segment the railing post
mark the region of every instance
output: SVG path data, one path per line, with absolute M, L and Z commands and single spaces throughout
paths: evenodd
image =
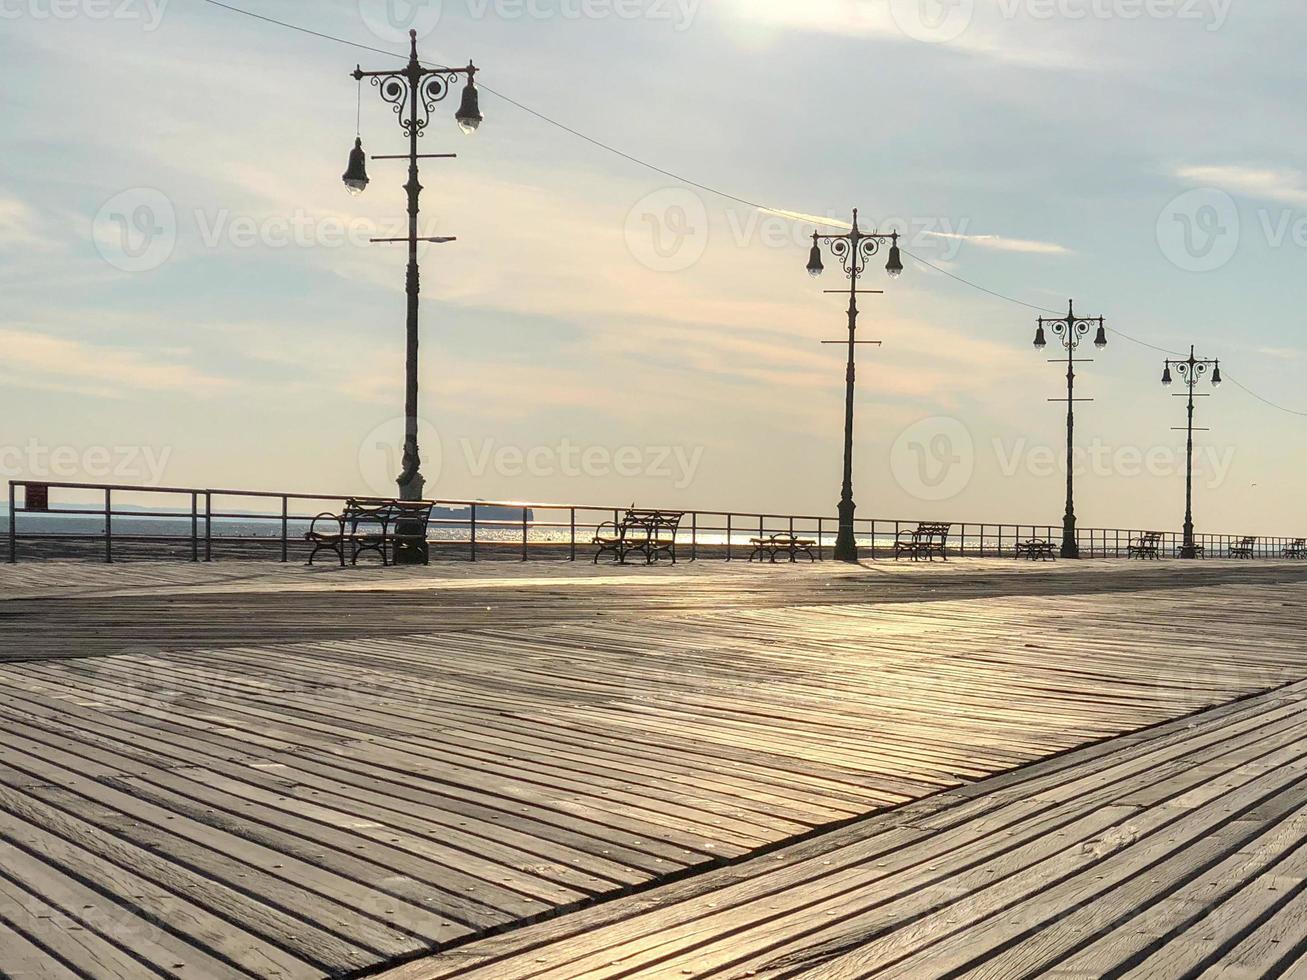
M 191 558 L 192 562 L 198 562 L 199 558 L 198 527 L 198 493 L 192 490 L 191 527 Z
M 692 534 L 691 547 L 691 561 L 697 561 L 697 511 L 691 514 L 692 527 L 691 534 Z
M 576 562 L 576 507 L 570 507 L 570 561 Z
M 528 508 L 524 506 L 522 509 L 522 561 L 525 562 L 528 558 L 527 550 L 528 546 Z
M 16 512 L 16 490 L 14 482 L 10 480 L 8 494 L 9 516 L 9 526 L 8 531 L 9 547 L 8 562 L 12 564 L 17 562 L 17 535 Z
M 819 517 L 817 520 L 817 539 L 818 561 L 824 561 L 823 550 L 823 529 L 824 519 Z M 874 547 L 874 520 L 873 522 L 873 549 Z
M 728 514 L 726 516 L 726 560 L 729 562 L 732 558 L 732 515 Z
M 112 528 L 111 524 L 112 514 L 111 490 L 106 488 L 104 493 L 105 507 L 105 563 L 112 563 Z
M 205 512 L 205 562 L 212 562 L 212 493 L 206 489 L 205 494 L 206 503 Z
M 470 559 L 473 563 L 477 561 L 477 504 L 473 502 L 470 506 Z
M 281 542 L 282 548 L 281 561 L 284 563 L 288 562 L 288 496 L 282 495 L 282 509 L 281 530 L 282 538 Z

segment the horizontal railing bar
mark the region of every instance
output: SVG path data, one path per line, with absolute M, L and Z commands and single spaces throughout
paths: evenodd
M 44 517 L 104 518 L 121 521 L 205 520 L 209 536 L 224 542 L 267 542 L 277 537 L 222 533 L 227 522 L 274 522 L 308 524 L 322 513 L 290 514 L 289 501 L 340 502 L 349 499 L 390 499 L 381 495 L 288 493 L 273 491 L 192 488 L 38 480 L 11 480 L 12 526 L 28 522 L 35 514 Z M 469 515 L 433 515 L 429 527 L 452 532 L 485 528 L 488 532 L 561 531 L 578 528 L 585 532 L 611 520 L 613 513 L 626 511 L 627 506 L 546 502 L 431 499 L 432 507 L 467 509 Z M 693 519 L 693 526 L 677 528 L 677 540 L 719 536 L 729 542 L 744 541 L 760 532 L 776 532 L 778 523 L 829 542 L 838 526 L 838 518 L 765 512 L 668 508 Z M 854 518 L 855 534 L 874 545 L 893 540 L 897 531 L 921 523 L 952 523 L 951 536 L 963 551 L 1006 553 L 1005 544 L 1026 536 L 1054 537 L 1061 531 L 1058 524 Z M 106 493 L 106 507 L 91 509 L 90 505 L 33 510 L 18 506 L 13 489 L 34 487 Z M 1210 553 L 1227 553 L 1246 538 L 1253 538 L 1256 555 L 1277 556 L 1295 542 L 1298 536 L 1218 534 L 1198 533 L 1194 539 Z M 1146 533 L 1145 529 L 1079 528 L 1077 537 L 1090 555 L 1119 556 L 1131 539 Z M 120 496 L 115 507 L 107 499 L 111 493 L 183 495 L 197 501 L 204 497 L 206 509 L 197 513 L 191 507 L 165 511 L 125 509 Z M 213 498 L 226 498 L 282 501 L 281 513 L 213 511 Z M 16 531 L 12 540 L 104 540 L 108 534 Z M 113 538 L 125 541 L 195 541 L 195 536 L 143 533 L 126 534 L 118 530 Z M 523 511 L 522 517 L 472 517 L 472 508 Z M 1165 549 L 1178 548 L 1183 539 L 1179 531 L 1161 532 Z M 571 512 L 567 521 L 540 519 L 552 512 Z

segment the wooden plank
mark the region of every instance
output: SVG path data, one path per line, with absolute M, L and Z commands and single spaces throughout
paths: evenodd
M 1085 756 L 978 788 L 995 773 L 1304 676 L 1304 571 L 1294 566 L 1160 570 L 1065 568 L 1041 577 L 997 563 L 964 569 L 775 573 L 726 567 L 606 571 L 370 570 L 356 576 L 291 569 L 251 571 L 248 580 L 165 570 L 111 580 L 89 571 L 58 600 L 0 599 L 0 646 L 43 655 L 144 649 L 110 658 L 45 660 L 0 668 L 0 808 L 29 825 L 55 819 L 54 872 L 73 862 L 102 889 L 149 885 L 130 905 L 147 921 L 206 914 L 237 927 L 242 957 L 269 954 L 322 973 L 374 969 L 385 962 L 583 907 L 657 909 L 661 894 L 701 894 L 685 875 L 702 874 L 736 904 L 709 915 L 667 912 L 666 931 L 624 933 L 627 966 L 657 949 L 657 963 L 688 970 L 785 920 L 795 932 L 750 948 L 760 967 L 817 950 L 822 958 L 864 930 L 958 905 L 917 847 L 944 842 L 976 866 L 950 871 L 978 918 L 987 907 L 980 892 L 1019 901 L 1049 870 L 1084 867 L 1063 853 L 1144 813 L 1207 814 L 1205 790 L 1291 746 L 1304 710 L 1296 695 L 1216 711 L 1199 726 L 1094 746 Z M 805 868 L 774 847 L 902 802 L 865 868 L 850 854 Z M 240 970 L 248 964 L 204 927 L 168 935 Z M 858 893 L 873 878 L 897 889 L 890 919 Z M 1020 861 L 1011 891 L 990 889 L 985 868 Z M 1138 900 L 1156 906 L 1189 895 L 1187 879 Z M 1008 834 L 1013 857 L 986 856 L 986 841 Z M 1210 625 L 1199 638 L 1177 625 L 1197 614 Z M 824 881 L 829 891 L 814 902 L 802 893 Z M 1063 939 L 1051 956 L 1076 956 Z
M 1029 795 L 1017 787 L 1055 780 L 1068 785 L 1124 767 L 1109 743 L 1057 760 L 993 780 L 1000 804 L 978 811 L 974 802 L 987 798 L 986 785 L 944 807 L 929 799 L 829 836 L 839 843 L 778 852 L 698 879 L 688 898 L 624 902 L 391 970 L 386 980 L 486 979 L 698 975 L 847 978 L 875 975 L 915 977 L 972 969 L 984 976 L 1024 976 L 1032 967 L 1094 977 L 1150 953 L 1216 895 L 1234 894 L 1304 846 L 1307 813 L 1307 741 L 1307 683 L 1152 732 L 1122 739 L 1120 749 L 1139 763 L 1087 793 Z M 1279 884 L 1288 896 L 1307 892 L 1290 864 Z M 876 843 L 906 832 L 915 835 L 878 854 Z M 1157 782 L 1170 786 L 1169 794 L 1147 793 L 1147 803 L 1130 802 Z M 1174 765 L 1156 766 L 1159 750 L 1174 754 Z M 958 821 L 937 819 L 951 811 L 967 815 Z M 1288 726 L 1277 737 L 1265 737 L 1272 726 Z M 1278 947 L 1268 938 L 1258 950 Z

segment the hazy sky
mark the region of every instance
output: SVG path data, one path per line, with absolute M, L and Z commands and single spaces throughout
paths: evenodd
M 1307 178 L 1302 168 L 1301 4 L 1282 0 L 712 0 L 505 0 L 244 2 L 246 9 L 398 53 L 410 18 L 431 61 L 478 64 L 487 87 L 655 165 L 771 207 L 844 219 L 858 205 L 865 227 L 900 227 L 912 252 L 948 271 L 1038 306 L 1107 315 L 1109 326 L 1159 347 L 1222 358 L 1223 373 L 1282 405 L 1307 412 L 1301 319 L 1307 300 Z M 402 62 L 236 15 L 197 0 L 0 0 L 5 146 L 0 188 L 3 320 L 0 324 L 0 467 L 12 475 L 331 492 L 389 492 L 403 383 L 403 246 L 366 245 L 367 236 L 402 234 L 404 165 L 375 160 L 367 193 L 351 199 L 339 181 L 354 134 L 357 88 L 348 71 Z M 816 282 L 804 273 L 811 224 L 772 217 L 641 168 L 483 92 L 484 127 L 469 139 L 453 124 L 458 92 L 439 106 L 422 149 L 460 156 L 423 164 L 423 229 L 460 240 L 423 249 L 423 409 L 429 492 L 444 498 L 559 500 L 832 514 L 838 494 L 843 388 L 841 338 L 846 317 L 837 262 Z M 860 516 L 1058 522 L 1062 507 L 1063 373 L 1030 347 L 1037 311 L 994 298 L 908 260 L 905 276 L 891 283 L 874 263 L 860 334 L 886 346 L 863 349 L 857 407 L 856 490 Z M 1179 528 L 1183 501 L 1183 403 L 1159 385 L 1163 355 L 1113 334 L 1106 352 L 1084 346 L 1077 440 L 1088 451 L 1077 491 L 1081 525 Z M 1275 410 L 1228 383 L 1199 404 L 1199 530 L 1307 534 L 1301 502 L 1303 418 Z M 361 135 L 372 154 L 406 149 L 391 110 L 365 86 Z

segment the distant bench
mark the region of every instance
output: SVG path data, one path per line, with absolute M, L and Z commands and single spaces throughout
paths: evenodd
M 1161 532 L 1143 532 L 1140 537 L 1128 543 L 1127 552 L 1127 557 L 1151 560 L 1161 560 L 1160 550 L 1163 536 Z
M 946 544 L 952 525 L 944 523 L 920 523 L 917 528 L 901 530 L 897 533 L 894 546 L 895 561 L 906 554 L 914 561 L 924 560 L 933 561 L 937 554 L 942 560 L 947 561 Z
M 357 564 L 359 556 L 369 551 L 377 553 L 385 566 L 394 564 L 397 551 L 425 541 L 434 503 L 427 501 L 405 501 L 390 499 L 349 498 L 340 514 L 325 512 L 314 518 L 304 539 L 315 546 L 307 563 L 312 565 L 315 557 L 322 551 L 329 551 L 337 556 L 342 567 L 346 565 L 347 551 L 350 564 Z
M 810 561 L 816 560 L 813 550 L 817 543 L 814 539 L 800 538 L 787 532 L 749 539 L 754 549 L 749 558 L 750 562 L 766 558 L 771 563 L 775 563 L 779 554 L 786 554 L 791 563 L 796 562 L 799 554 L 805 554 Z
M 611 553 L 619 564 L 625 564 L 628 555 L 635 553 L 642 555 L 648 565 L 665 557 L 676 563 L 676 538 L 684 512 L 637 509 L 627 509 L 621 520 L 605 523 L 598 528 L 591 544 L 596 545 L 595 565 L 603 554 Z
M 1307 558 L 1307 539 L 1299 538 L 1284 546 L 1281 557 L 1298 559 Z
M 1232 558 L 1251 559 L 1254 557 L 1258 538 L 1251 536 L 1246 536 L 1241 539 L 1239 543 L 1230 547 L 1229 553 Z
M 1015 546 L 1015 558 L 1025 558 L 1033 561 L 1040 560 L 1056 561 L 1056 548 L 1053 541 L 1046 539 L 1032 539 L 1024 541 L 1018 541 Z

